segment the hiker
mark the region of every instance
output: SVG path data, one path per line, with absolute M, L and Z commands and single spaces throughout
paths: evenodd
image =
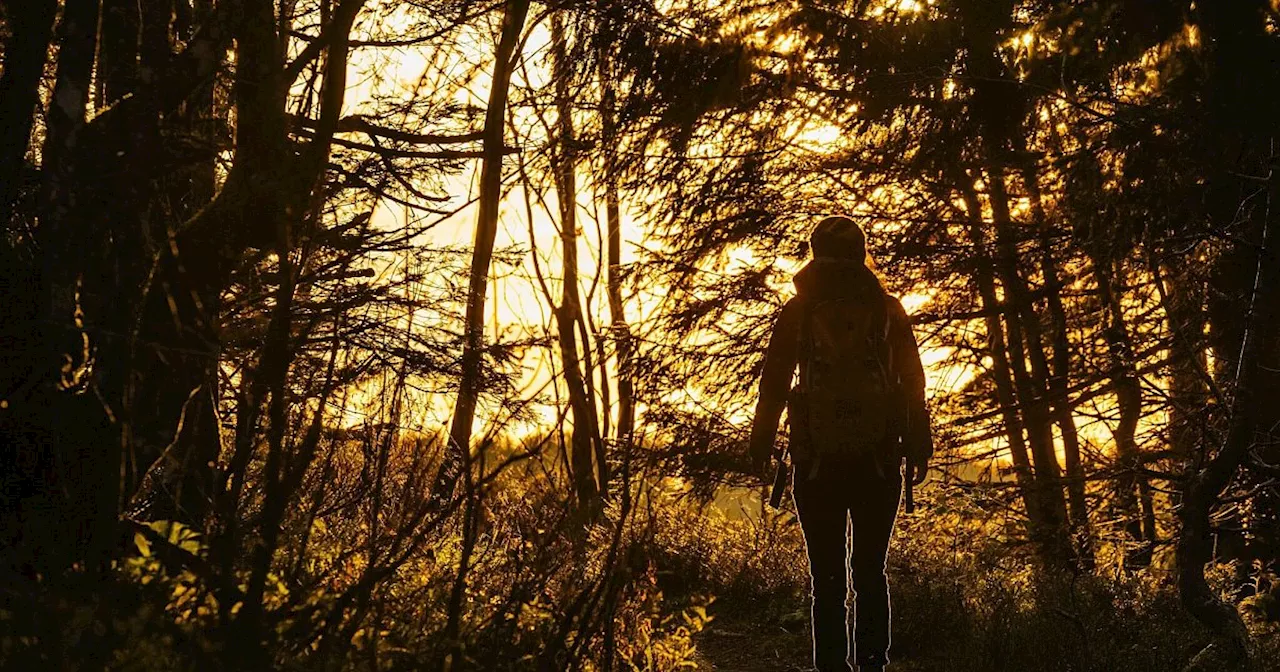
M 848 217 L 828 217 L 818 224 L 809 240 L 814 259 L 794 276 L 797 293 L 781 310 L 768 347 L 750 442 L 750 455 L 758 474 L 768 474 L 781 412 L 788 408 L 794 500 L 806 543 L 811 576 L 814 664 L 819 672 L 849 672 L 849 630 L 846 605 L 850 572 L 855 594 L 854 660 L 861 672 L 879 672 L 887 665 L 890 642 L 890 610 L 885 560 L 903 486 L 902 466 L 904 459 L 909 486 L 923 482 L 933 448 L 925 399 L 924 374 L 909 319 L 899 301 L 888 294 L 866 263 L 866 234 Z M 793 374 L 799 369 L 798 384 L 792 389 Z M 851 567 L 846 567 L 852 542 Z

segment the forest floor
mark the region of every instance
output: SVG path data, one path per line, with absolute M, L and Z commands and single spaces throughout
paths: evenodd
M 697 647 L 696 672 L 811 672 L 811 642 L 807 609 L 805 605 L 797 603 L 794 610 L 789 609 L 780 616 L 760 618 L 760 613 L 736 608 L 717 608 L 716 604 L 709 610 L 714 619 L 694 637 Z M 904 667 L 896 660 L 892 668 L 900 672 L 909 672 L 910 667 Z
M 810 641 L 806 621 L 785 626 L 774 623 L 757 623 L 738 615 L 717 614 L 715 619 L 696 635 L 698 672 L 798 672 L 810 669 Z

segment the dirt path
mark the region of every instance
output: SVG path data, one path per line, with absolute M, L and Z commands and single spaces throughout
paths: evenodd
M 715 614 L 715 619 L 696 638 L 698 649 L 698 672 L 800 672 L 809 669 L 810 643 L 807 621 L 789 622 L 785 625 L 775 623 L 755 624 L 737 615 Z
M 807 613 L 803 610 L 786 609 L 781 617 L 752 618 L 740 612 L 717 610 L 713 607 L 711 611 L 714 618 L 703 631 L 695 636 L 698 651 L 696 672 L 811 672 L 811 643 Z M 896 672 L 908 672 L 918 668 L 909 661 L 896 661 L 890 667 Z

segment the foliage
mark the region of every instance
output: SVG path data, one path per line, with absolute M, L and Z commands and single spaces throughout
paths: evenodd
M 485 3 L 456 0 L 34 0 L 0 7 L 0 490 L 0 665 L 17 669 L 218 669 L 679 670 L 700 664 L 699 645 L 719 623 L 753 620 L 799 634 L 804 625 L 803 543 L 793 514 L 765 511 L 742 455 L 764 348 L 818 216 L 845 213 L 866 225 L 873 266 L 909 308 L 930 369 L 937 454 L 922 513 L 902 519 L 891 561 L 900 656 L 916 669 L 1169 669 L 1268 664 L 1280 647 L 1280 439 L 1280 230 L 1276 168 L 1280 36 L 1276 2 L 933 0 Z

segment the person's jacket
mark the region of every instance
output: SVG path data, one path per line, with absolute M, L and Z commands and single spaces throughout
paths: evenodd
M 909 318 L 899 301 L 886 293 L 873 272 L 860 262 L 823 258 L 818 258 L 807 265 L 793 278 L 798 295 L 785 304 L 776 322 L 769 344 L 760 383 L 760 393 L 752 428 L 749 449 L 754 458 L 761 459 L 772 452 L 781 414 L 785 408 L 799 356 L 800 331 L 806 305 L 812 302 L 835 298 L 864 298 L 869 302 L 887 302 L 889 325 L 887 338 L 894 367 L 906 394 L 911 418 L 910 429 L 903 437 L 903 454 L 915 463 L 925 463 L 932 456 L 933 446 L 925 395 L 925 376 Z

